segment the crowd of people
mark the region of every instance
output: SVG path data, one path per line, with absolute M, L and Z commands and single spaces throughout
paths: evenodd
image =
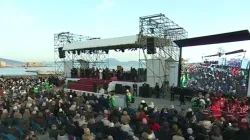
M 208 95 L 203 96 L 200 94 L 192 99 L 192 102 L 199 106 L 199 109 L 195 108 L 183 108 L 179 110 L 173 105 L 166 105 L 166 107 L 160 108 L 152 102 L 148 103 L 143 99 L 138 106 L 134 104 L 134 99 L 128 90 L 126 94 L 126 108 L 118 107 L 113 94 L 109 95 L 103 95 L 99 96 L 87 94 L 80 92 L 71 91 L 67 92 L 56 86 L 46 78 L 6 78 L 2 77 L 0 81 L 1 88 L 0 109 L 1 120 L 0 127 L 0 136 L 4 139 L 20 139 L 31 140 L 38 139 L 40 135 L 49 134 L 49 138 L 55 140 L 101 140 L 105 139 L 110 140 L 193 140 L 250 140 L 250 132 L 246 113 L 249 107 L 245 103 L 245 98 L 234 99 L 232 103 L 219 94 L 212 97 Z M 10 98 L 8 94 L 13 94 L 10 89 L 14 87 L 21 90 L 15 90 L 16 96 Z M 231 118 L 220 112 L 226 110 L 232 111 Z M 241 113 L 236 117 L 233 113 Z
M 122 70 L 124 69 L 120 66 L 118 66 L 117 70 L 113 69 L 107 69 L 109 68 L 102 69 L 94 68 L 84 68 L 86 69 L 80 68 L 73 68 L 71 71 L 71 77 L 74 78 L 98 78 L 102 80 L 109 80 L 113 77 L 117 77 L 118 80 L 123 81 L 137 81 L 138 79 L 138 73 L 136 69 L 131 67 L 132 68 L 128 71 Z
M 242 94 L 246 95 L 248 86 L 247 88 L 248 73 L 246 70 L 236 67 L 234 67 L 213 65 L 199 64 L 192 64 L 188 65 L 184 70 L 181 79 L 183 88 L 184 87 L 192 88 L 206 91 L 215 92 L 221 92 L 225 94 Z

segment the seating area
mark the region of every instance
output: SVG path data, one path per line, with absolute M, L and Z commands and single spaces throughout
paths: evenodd
M 3 140 L 10 140 L 25 139 L 29 134 L 30 136 L 30 131 L 34 131 L 36 135 L 40 134 L 44 135 L 46 133 L 44 128 L 37 122 L 38 119 L 31 122 L 30 129 L 28 122 L 27 122 L 22 119 L 19 119 L 9 118 L 5 120 L 1 120 L 3 125 L 1 127 L 3 128 L 0 130 L 6 130 L 1 132 L 0 133 L 0 139 L 3 138 Z M 43 121 L 44 125 L 46 121 L 43 119 L 40 119 Z M 9 127 L 6 127 L 7 126 Z
M 106 80 L 102 80 L 95 78 L 81 78 L 81 79 L 76 82 L 77 83 L 72 84 L 68 87 L 69 89 L 78 90 L 93 92 L 93 85 L 94 81 L 97 83 L 98 87 L 103 85 L 105 81 Z M 110 80 L 107 81 L 108 83 L 112 81 Z

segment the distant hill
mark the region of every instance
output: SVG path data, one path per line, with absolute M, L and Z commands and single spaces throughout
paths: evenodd
M 127 66 L 138 67 L 139 66 L 139 62 L 137 61 L 120 61 L 114 58 L 109 58 L 109 66 Z M 54 62 L 43 62 L 43 64 L 52 65 L 54 65 Z
M 23 62 L 14 60 L 2 58 L 0 58 L 0 61 L 3 61 L 7 63 L 7 65 L 20 65 L 25 63 Z
M 139 62 L 137 61 L 120 61 L 114 58 L 109 58 L 109 65 L 112 66 L 125 66 L 138 67 L 139 66 Z

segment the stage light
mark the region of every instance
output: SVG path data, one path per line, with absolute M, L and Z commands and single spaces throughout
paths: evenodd
M 68 38 L 67 42 L 71 44 L 71 42 Z
M 80 55 L 81 54 L 81 50 L 77 50 L 77 54 Z
M 152 34 L 154 34 L 154 28 L 150 28 L 151 35 Z
M 105 53 L 108 54 L 109 52 L 109 50 L 105 50 Z
M 71 52 L 74 54 L 76 54 L 76 51 L 74 50 Z

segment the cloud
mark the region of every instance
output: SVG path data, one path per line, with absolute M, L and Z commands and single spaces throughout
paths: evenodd
M 107 27 L 108 23 L 110 23 L 109 18 L 110 13 L 115 6 L 116 4 L 117 3 L 113 0 L 102 0 L 102 2 L 96 6 L 95 11 L 96 9 L 95 14 L 95 29 L 94 31 L 97 36 L 102 36 L 100 37 L 106 36 L 107 33 L 105 27 Z
M 115 5 L 116 4 L 114 0 L 102 0 L 102 2 L 98 5 L 96 6 L 96 10 L 99 11 L 104 11 L 110 9 L 112 9 Z
M 2 27 L 5 26 L 8 28 L 16 28 L 14 29 L 26 27 L 33 25 L 35 22 L 35 18 L 27 13 L 25 10 L 18 7 L 13 4 L 4 4 L 0 6 L 0 13 L 1 23 Z

